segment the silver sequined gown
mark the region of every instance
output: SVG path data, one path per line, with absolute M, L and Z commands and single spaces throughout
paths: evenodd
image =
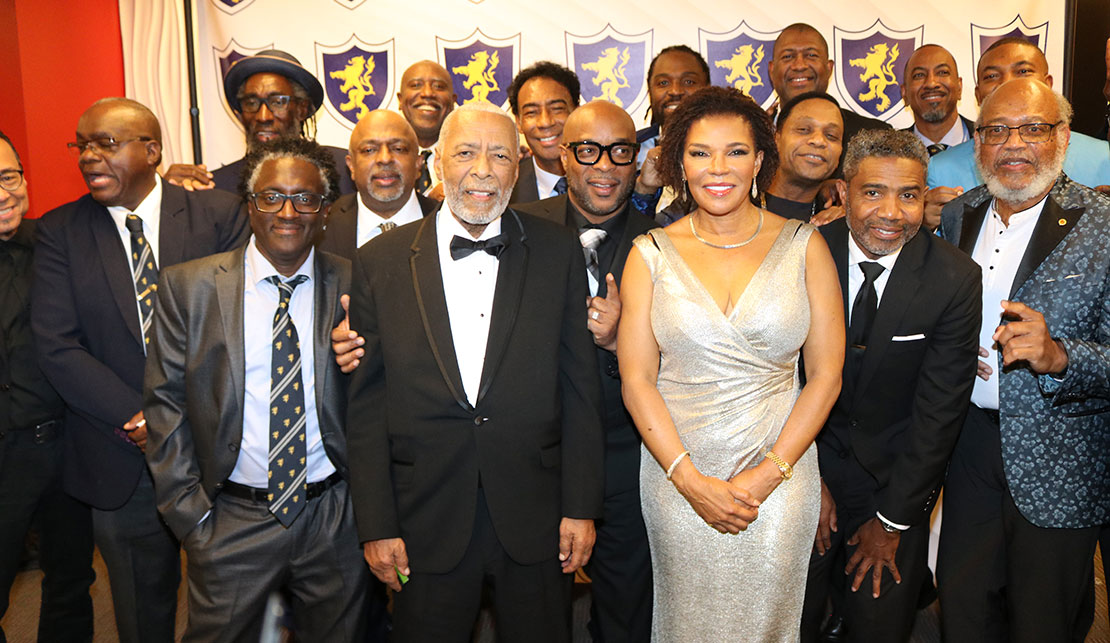
M 742 470 L 756 466 L 775 441 L 798 395 L 797 360 L 811 322 L 805 282 L 805 253 L 812 226 L 789 220 L 729 316 L 725 315 L 679 255 L 665 232 L 657 229 L 635 241 L 650 270 L 654 286 L 650 321 L 662 355 L 657 385 L 686 448 L 701 473 L 726 480 Z M 654 579 L 653 642 L 740 641 L 758 643 L 797 641 L 810 552 L 814 540 L 820 501 L 818 464 L 814 446 L 795 464 L 793 478 L 782 483 L 761 506 L 758 519 L 740 535 L 721 534 L 707 525 L 678 493 L 645 447 L 641 464 L 641 500 L 651 548 Z

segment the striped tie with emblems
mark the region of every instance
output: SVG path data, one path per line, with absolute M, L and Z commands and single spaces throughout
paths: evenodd
M 300 275 L 288 282 L 283 282 L 276 275 L 266 279 L 279 289 L 279 302 L 274 316 L 272 338 L 270 425 L 268 468 L 269 509 L 286 528 L 298 517 L 306 502 L 306 417 L 301 370 L 301 358 L 298 334 L 290 314 L 290 300 L 295 287 L 307 280 L 306 275 Z
M 150 246 L 146 241 L 144 236 L 141 218 L 133 214 L 128 214 L 125 221 L 125 226 L 129 230 L 131 238 L 131 254 L 132 272 L 137 301 L 139 301 L 141 329 L 145 347 L 150 341 L 149 332 L 152 319 L 154 302 L 157 289 L 158 268 Z

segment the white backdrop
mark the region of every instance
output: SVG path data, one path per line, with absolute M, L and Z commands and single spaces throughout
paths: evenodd
M 645 80 L 647 62 L 662 48 L 682 42 L 706 55 L 714 83 L 740 86 L 766 105 L 774 101 L 767 72 L 773 39 L 784 26 L 803 20 L 823 32 L 837 67 L 829 90 L 844 105 L 904 128 L 913 121 L 897 87 L 905 60 L 917 45 L 939 43 L 953 53 L 965 82 L 960 112 L 974 118 L 974 62 L 990 39 L 1017 32 L 1036 39 L 1047 54 L 1052 74 L 1062 79 L 1064 42 L 1064 3 L 1057 0 L 1010 0 L 973 4 L 962 0 L 926 0 L 914 3 L 877 2 L 869 0 L 802 0 L 781 4 L 748 0 L 683 0 L 524 2 L 515 0 L 244 0 L 194 0 L 194 36 L 204 161 L 213 168 L 243 156 L 243 133 L 223 98 L 222 71 L 230 59 L 271 47 L 288 51 L 325 83 L 325 106 L 317 113 L 318 141 L 344 148 L 359 113 L 374 108 L 397 109 L 397 84 L 404 69 L 418 60 L 433 59 L 451 69 L 461 101 L 483 93 L 494 102 L 502 102 L 512 76 L 523 67 L 546 58 L 574 68 L 582 81 L 584 100 L 605 95 L 618 100 L 641 123 L 647 106 Z M 183 31 L 180 0 L 120 0 L 128 96 L 152 107 L 163 122 L 166 138 L 166 163 L 192 160 Z

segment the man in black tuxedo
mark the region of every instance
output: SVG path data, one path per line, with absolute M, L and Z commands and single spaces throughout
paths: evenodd
M 419 143 L 412 127 L 401 115 L 393 111 L 381 109 L 371 112 L 359 121 L 351 135 L 346 166 L 358 189 L 357 193 L 340 196 L 332 206 L 318 244 L 319 249 L 353 260 L 356 249 L 383 232 L 417 220 L 435 211 L 439 203 L 415 190 L 414 186 L 420 171 Z
M 658 224 L 632 209 L 627 199 L 635 180 L 635 126 L 627 112 L 611 103 L 596 100 L 577 109 L 567 120 L 563 130 L 562 161 L 568 181 L 568 194 L 518 206 L 518 210 L 576 229 L 584 251 L 591 297 L 587 310 L 587 324 L 594 337 L 602 387 L 602 421 L 605 432 L 605 500 L 603 516 L 597 523 L 597 541 L 587 570 L 592 586 L 591 633 L 593 640 L 606 643 L 650 640 L 652 583 L 650 551 L 640 506 L 639 487 L 640 438 L 622 401 L 615 347 L 621 310 L 619 283 L 632 241 Z
M 518 162 L 516 131 L 510 118 L 490 104 L 465 104 L 445 120 L 439 144 L 437 173 L 444 179 L 445 201 L 438 213 L 373 240 L 355 255 L 350 326 L 365 337 L 365 356 L 354 372 L 349 392 L 348 439 L 355 513 L 366 559 L 373 573 L 395 591 L 394 636 L 403 642 L 467 639 L 479 609 L 483 584 L 491 585 L 499 636 L 506 641 L 569 641 L 569 599 L 572 573 L 588 561 L 602 504 L 603 436 L 599 419 L 600 395 L 595 350 L 581 313 L 587 294 L 582 248 L 567 228 L 506 209 Z
M 561 161 L 564 122 L 578 106 L 580 99 L 580 86 L 578 78 L 572 70 L 551 61 L 540 61 L 519 72 L 508 89 L 510 107 L 520 132 L 531 152 L 531 156 L 520 160 L 518 177 L 510 199 L 511 204 L 530 202 L 567 193 L 567 181 Z
M 830 585 L 852 574 L 839 609 L 844 621 L 845 641 L 908 641 L 921 587 L 926 578 L 929 517 L 966 412 L 976 365 L 975 352 L 980 319 L 981 284 L 979 267 L 955 247 L 931 234 L 918 234 L 923 216 L 927 152 L 910 132 L 875 130 L 859 133 L 849 144 L 839 193 L 847 211 L 845 219 L 821 228 L 836 262 L 850 322 L 842 391 L 818 440 L 822 485 L 822 508 L 808 580 L 802 639 L 816 642 Z M 834 563 L 848 560 L 843 571 Z
M 246 196 L 253 235 L 247 246 L 163 270 L 145 377 L 144 404 L 149 434 L 147 458 L 156 486 L 159 509 L 188 552 L 189 616 L 185 641 L 259 640 L 270 594 L 281 590 L 292 597 L 294 629 L 299 640 L 344 642 L 360 640 L 367 575 L 363 566 L 349 494 L 345 428 L 346 381 L 331 356 L 329 332 L 344 314 L 338 297 L 349 288 L 350 262 L 313 248 L 313 242 L 337 194 L 338 175 L 325 148 L 304 139 L 282 139 L 248 154 Z
M 959 75 L 956 60 L 945 48 L 934 44 L 926 44 L 914 51 L 906 61 L 904 67 L 903 82 L 900 87 L 902 94 L 914 117 L 914 124 L 904 130 L 914 133 L 924 144 L 930 156 L 940 153 L 950 147 L 970 140 L 974 127 L 973 122 L 958 113 L 957 108 L 962 92 L 962 79 Z
M 67 404 L 64 485 L 67 492 L 93 507 L 94 537 L 108 568 L 119 638 L 123 641 L 172 641 L 180 575 L 178 543 L 157 515 L 152 481 L 143 458 L 146 434 L 141 395 L 145 355 L 159 268 L 239 247 L 250 233 L 238 197 L 221 191 L 192 193 L 162 181 L 155 172 L 161 157 L 161 131 L 155 116 L 143 105 L 120 97 L 97 101 L 79 118 L 73 149 L 79 153 L 78 166 L 91 193 L 48 213 L 39 221 L 32 294 L 32 326 L 43 372 Z

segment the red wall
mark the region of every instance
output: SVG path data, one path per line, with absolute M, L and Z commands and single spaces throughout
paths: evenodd
M 87 190 L 77 170 L 76 161 L 65 148 L 65 143 L 73 140 L 78 118 L 91 103 L 104 96 L 124 96 L 124 71 L 117 0 L 0 0 L 0 87 L 4 88 L 0 104 L 0 127 L 15 143 L 23 163 L 31 201 L 30 216 L 34 217 L 84 194 Z

